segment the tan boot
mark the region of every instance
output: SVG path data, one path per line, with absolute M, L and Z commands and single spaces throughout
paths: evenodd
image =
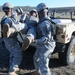
M 19 68 L 15 68 L 14 70 L 15 72 L 19 72 Z
M 8 75 L 18 75 L 14 70 L 13 72 L 9 72 Z
M 23 44 L 22 45 L 22 49 L 25 50 L 28 48 L 32 41 L 32 38 L 28 36 L 28 37 L 25 38 Z
M 20 69 L 19 68 L 15 68 L 13 69 L 9 69 L 9 72 L 14 72 L 12 71 L 16 72 L 19 72 Z
M 8 38 L 9 34 L 9 27 L 10 29 L 9 24 L 5 24 L 4 26 L 3 24 L 3 36 L 4 38 Z
M 9 25 L 10 24 L 7 24 L 3 25 L 3 34 L 4 38 L 8 38 L 11 34 L 15 32 L 15 29 L 14 28 L 10 28 Z
M 14 28 L 10 28 L 9 31 L 9 35 L 10 35 L 16 31 Z
M 32 75 L 43 75 L 37 71 L 35 71 L 30 74 Z

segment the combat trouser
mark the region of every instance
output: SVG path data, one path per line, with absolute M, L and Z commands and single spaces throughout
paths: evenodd
M 41 45 L 37 46 L 37 47 L 36 51 L 34 55 L 34 65 L 37 71 L 41 71 L 41 74 L 44 75 L 51 75 L 51 74 L 50 70 L 48 66 L 49 66 L 49 61 L 51 57 L 52 52 L 54 51 L 55 45 L 54 43 L 54 47 L 49 46 L 49 48 L 47 45 L 39 46 Z
M 8 49 L 10 53 L 10 57 L 9 70 L 12 71 L 13 71 L 17 68 L 18 68 L 21 62 L 22 58 L 22 50 L 19 44 L 16 39 L 17 38 L 5 38 L 2 40 L 4 40 L 6 48 Z

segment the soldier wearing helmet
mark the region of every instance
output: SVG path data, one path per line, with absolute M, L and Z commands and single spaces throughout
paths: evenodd
M 18 16 L 20 16 L 20 20 L 18 20 L 22 23 L 25 23 L 27 19 L 27 17 L 26 13 L 24 13 L 22 8 L 18 7 L 16 10 Z
M 7 9 L 13 9 L 15 7 L 13 5 L 8 2 L 7 2 L 2 6 L 2 10 L 5 12 L 9 10 Z
M 1 25 L 3 37 L 2 37 L 4 42 L 7 49 L 8 51 L 9 49 L 10 55 L 9 69 L 8 75 L 17 75 L 16 72 L 17 71 L 19 71 L 19 66 L 21 62 L 22 58 L 22 50 L 16 39 L 17 37 L 17 33 L 22 30 L 26 31 L 25 30 L 27 29 L 27 25 L 25 23 L 21 23 L 14 17 L 13 16 L 13 5 L 10 3 L 6 2 L 6 4 L 5 2 L 2 8 L 5 14 L 5 17 L 4 15 L 1 21 Z
M 32 9 L 30 12 L 30 15 L 37 17 L 37 13 L 36 9 Z
M 18 7 L 16 10 L 16 11 L 18 15 L 22 15 L 23 13 L 23 12 L 22 8 Z
M 37 11 L 34 9 L 33 8 L 30 12 L 30 16 L 28 18 L 26 22 L 29 27 L 28 32 L 27 30 L 26 36 L 23 43 L 22 47 L 24 50 L 27 49 L 32 42 L 32 40 L 36 38 L 36 30 L 38 22 Z
M 46 4 L 45 3 L 42 3 L 38 4 L 36 8 L 38 13 L 39 21 L 38 25 L 37 26 L 37 39 L 33 40 L 33 42 L 35 42 L 37 44 L 36 49 L 36 51 L 34 55 L 34 64 L 36 71 L 31 73 L 33 74 L 31 75 L 51 75 L 51 74 L 50 70 L 48 66 L 49 66 L 49 60 L 53 51 L 54 51 L 55 45 L 55 41 L 54 41 L 52 33 L 53 33 L 53 29 L 51 24 L 50 19 L 48 16 L 48 8 Z

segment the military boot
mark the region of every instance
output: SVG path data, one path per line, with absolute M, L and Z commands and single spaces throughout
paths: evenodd
M 8 72 L 8 75 L 19 75 L 14 71 L 12 72 Z
M 4 26 L 3 24 L 3 34 L 4 38 L 7 38 L 16 31 L 14 28 L 10 28 L 9 24 L 5 24 Z
M 23 44 L 22 45 L 22 49 L 25 50 L 28 48 L 32 41 L 32 38 L 29 36 L 27 36 L 24 40 Z
M 32 72 L 31 71 L 31 75 L 42 75 L 40 72 L 36 71 Z
M 19 72 L 21 70 L 19 68 L 15 68 L 14 70 L 15 72 Z
M 19 68 L 17 68 L 11 69 L 10 67 L 8 74 L 9 75 L 17 75 L 18 71 L 19 73 Z
M 14 72 L 12 71 L 17 72 L 19 72 L 20 69 L 18 67 L 13 69 L 11 69 L 10 67 L 9 72 Z

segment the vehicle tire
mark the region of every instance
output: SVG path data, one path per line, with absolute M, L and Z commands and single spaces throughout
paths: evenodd
M 59 53 L 59 57 L 60 61 L 61 62 L 66 65 L 67 63 L 68 65 L 73 63 L 74 61 L 75 63 L 75 38 L 72 38 L 70 42 L 71 43 L 66 44 L 66 48 L 65 48 L 64 52 Z

